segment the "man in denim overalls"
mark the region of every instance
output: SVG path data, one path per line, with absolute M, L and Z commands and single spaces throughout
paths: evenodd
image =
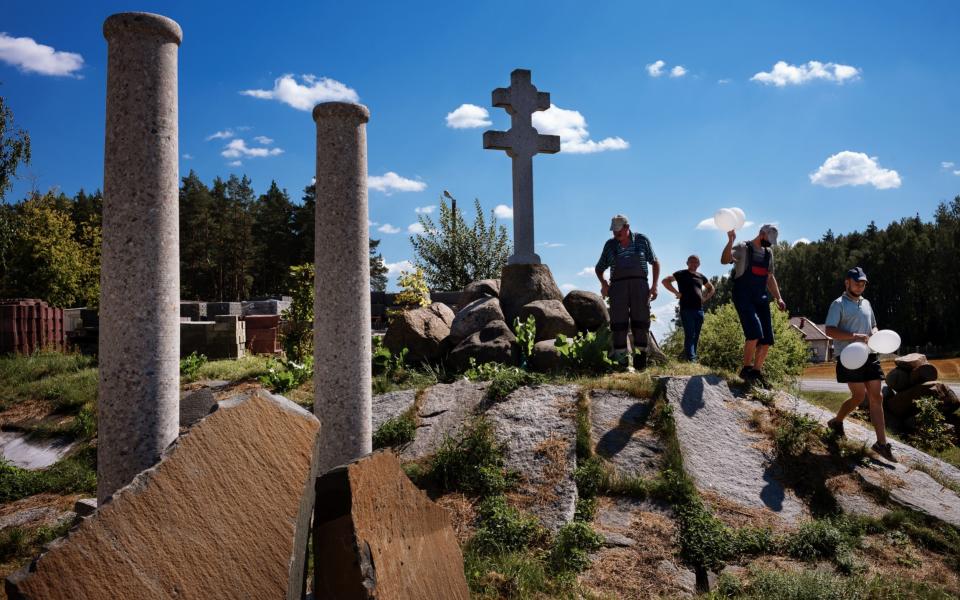
M 764 224 L 755 239 L 735 245 L 736 231 L 728 231 L 728 242 L 722 253 L 721 264 L 735 264 L 733 287 L 733 302 L 736 309 L 746 338 L 743 354 L 743 366 L 738 375 L 745 381 L 767 385 L 762 372 L 763 365 L 770 347 L 774 342 L 769 293 L 772 293 L 780 311 L 786 310 L 775 276 L 772 246 L 777 242 L 778 230 L 773 224 Z
M 656 285 L 651 289 L 647 280 L 647 264 L 653 265 L 653 282 L 658 281 L 660 266 L 649 240 L 644 234 L 631 232 L 627 217 L 617 214 L 612 220 L 610 229 L 614 237 L 606 242 L 595 270 L 601 284 L 602 295 L 610 298 L 610 317 L 614 359 L 625 365 L 627 358 L 627 332 L 632 329 L 634 350 L 640 353 L 635 361 L 635 367 L 642 369 L 646 366 L 647 355 L 646 350 L 650 320 L 650 302 L 657 297 Z M 607 268 L 611 269 L 610 283 L 603 276 Z

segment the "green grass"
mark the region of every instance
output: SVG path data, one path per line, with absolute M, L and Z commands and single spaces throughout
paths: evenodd
M 415 435 L 416 425 L 416 409 L 412 408 L 403 414 L 395 418 L 387 420 L 374 432 L 372 442 L 374 450 L 389 447 L 393 448 L 402 446 L 413 441 Z
M 839 410 L 840 406 L 850 397 L 850 393 L 844 392 L 814 391 L 801 391 L 799 394 L 800 397 L 814 404 L 830 410 L 835 413 Z
M 0 460 L 0 503 L 7 503 L 40 493 L 55 493 L 59 494 L 76 493 L 94 493 L 96 489 L 96 447 L 89 446 L 45 469 L 35 471 L 19 468 Z
M 747 583 L 729 575 L 721 576 L 716 589 L 705 597 L 711 600 L 718 600 L 722 598 L 734 598 L 746 600 L 836 600 L 859 599 L 894 600 L 935 600 L 953 598 L 951 594 L 940 587 L 923 582 L 880 575 L 868 578 L 860 576 L 844 576 L 818 570 L 794 572 L 787 570 L 768 570 L 752 569 L 749 574 Z
M 37 554 L 42 546 L 66 534 L 73 524 L 72 520 L 68 520 L 55 526 L 42 526 L 32 529 L 13 527 L 3 530 L 0 534 L 0 563 L 25 560 Z
M 232 381 L 253 380 L 267 373 L 270 365 L 271 358 L 263 355 L 246 355 L 242 358 L 210 361 L 204 363 L 190 375 L 181 377 L 181 383 L 188 383 L 203 380 L 221 380 Z
M 94 359 L 80 354 L 44 351 L 28 355 L 9 355 L 0 357 L 0 410 L 6 409 L 16 403 L 29 399 L 39 399 L 53 401 L 59 410 L 68 411 L 76 411 L 86 403 L 96 398 L 96 372 Z

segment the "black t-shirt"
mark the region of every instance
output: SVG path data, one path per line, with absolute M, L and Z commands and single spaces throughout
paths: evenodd
M 685 269 L 674 273 L 673 276 L 677 283 L 677 288 L 681 295 L 679 302 L 681 309 L 701 310 L 703 305 L 703 287 L 708 281 L 704 275 L 698 272 L 693 273 Z

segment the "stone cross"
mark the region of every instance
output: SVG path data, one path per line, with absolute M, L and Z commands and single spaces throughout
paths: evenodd
M 492 93 L 492 106 L 504 108 L 511 116 L 511 128 L 507 131 L 485 131 L 483 137 L 483 149 L 505 150 L 512 159 L 513 189 L 514 254 L 509 257 L 508 264 L 540 264 L 540 258 L 534 251 L 533 175 L 532 158 L 537 153 L 556 153 L 560 151 L 560 137 L 553 135 L 540 135 L 532 125 L 532 112 L 547 110 L 550 106 L 550 93 L 538 91 L 531 83 L 531 71 L 523 69 L 515 69 L 511 74 L 511 84 L 509 88 L 497 88 Z
M 104 168 L 100 317 L 98 413 L 99 417 L 97 494 L 100 505 L 144 470 L 154 465 L 168 445 L 177 438 L 179 422 L 179 367 L 180 333 L 178 121 L 177 64 L 182 32 L 177 23 L 165 17 L 146 13 L 120 13 L 107 18 L 102 29 L 108 43 Z

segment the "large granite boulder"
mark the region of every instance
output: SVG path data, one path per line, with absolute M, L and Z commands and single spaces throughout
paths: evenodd
M 461 341 L 451 352 L 448 359 L 449 364 L 456 370 L 466 369 L 469 365 L 469 359 L 474 358 L 477 363 L 496 362 L 506 364 L 516 364 L 517 358 L 516 337 L 503 320 L 495 320 L 487 324 L 484 328 Z
M 449 307 L 441 303 L 434 303 L 428 306 L 405 311 L 393 317 L 384 338 L 384 345 L 394 354 L 399 353 L 405 346 L 409 351 L 408 360 L 413 363 L 437 361 L 441 356 L 441 343 L 449 334 L 455 315 Z
M 496 320 L 504 321 L 504 317 L 499 300 L 494 297 L 484 296 L 473 301 L 462 308 L 456 315 L 450 329 L 450 342 L 454 348 L 459 342 L 480 330 L 489 323 Z
M 579 331 L 595 331 L 605 324 L 610 322 L 608 309 L 602 297 L 596 293 L 580 290 L 573 290 L 564 297 L 563 304 L 567 311 L 573 319 Z
M 470 303 L 480 298 L 490 297 L 497 298 L 500 294 L 500 279 L 485 279 L 472 282 L 464 287 L 459 299 L 458 304 L 462 310 Z
M 536 320 L 536 341 L 555 339 L 561 333 L 567 336 L 575 336 L 578 331 L 574 320 L 564 307 L 563 302 L 558 300 L 538 300 L 524 305 L 520 310 L 518 316 L 521 322 L 525 322 L 531 314 Z
M 911 378 L 910 371 L 905 368 L 898 368 L 891 369 L 886 375 L 885 379 L 887 386 L 894 391 L 899 392 L 906 390 L 911 386 Z
M 532 353 L 528 360 L 529 366 L 533 370 L 541 372 L 546 372 L 560 370 L 564 364 L 564 360 L 555 346 L 555 339 L 539 341 L 534 345 Z
M 921 353 L 912 353 L 896 358 L 895 361 L 896 366 L 910 371 L 928 362 L 926 356 Z
M 941 412 L 946 415 L 953 413 L 957 408 L 960 402 L 950 386 L 938 381 L 932 381 L 917 385 L 887 397 L 884 408 L 893 416 L 903 420 L 917 412 L 915 404 L 916 400 L 922 397 L 932 397 L 938 401 Z
M 563 295 L 556 284 L 547 265 L 541 264 L 513 264 L 504 266 L 502 272 L 500 294 L 501 307 L 504 313 L 506 323 L 512 324 L 523 306 L 537 300 L 563 300 Z

